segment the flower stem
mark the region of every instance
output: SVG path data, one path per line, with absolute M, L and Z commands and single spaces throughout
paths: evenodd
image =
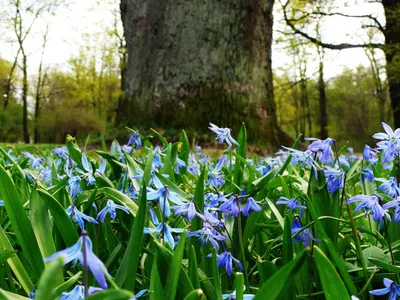
M 246 286 L 250 287 L 249 280 L 247 275 L 246 266 L 246 260 L 245 253 L 243 245 L 242 225 L 241 212 L 241 207 L 239 203 L 239 199 L 237 197 L 237 205 L 239 210 L 237 226 L 238 234 L 239 236 L 239 240 L 241 255 L 243 263 L 243 273 L 245 278 Z
M 88 268 L 87 257 L 86 238 L 86 231 L 82 229 L 83 250 L 83 264 L 84 277 L 83 279 L 84 289 L 85 299 L 88 295 Z
M 396 263 L 395 258 L 393 252 L 391 244 L 391 239 L 389 233 L 388 227 L 388 223 L 386 219 L 384 217 L 384 222 L 386 237 L 387 239 L 389 252 L 391 256 L 392 263 L 395 267 Z M 398 283 L 399 281 L 400 283 L 400 277 L 399 273 L 396 273 Z

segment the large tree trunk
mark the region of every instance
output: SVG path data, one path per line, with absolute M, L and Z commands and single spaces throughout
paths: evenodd
M 382 3 L 384 8 L 386 21 L 386 27 L 384 32 L 385 38 L 385 44 L 384 48 L 387 64 L 387 72 L 391 102 L 393 112 L 395 128 L 400 128 L 400 18 L 398 17 L 400 13 L 400 2 L 397 0 L 383 0 Z
M 23 138 L 25 143 L 30 143 L 28 124 L 28 103 L 27 99 L 28 95 L 28 90 L 29 86 L 28 85 L 27 64 L 27 56 L 25 53 L 22 49 L 23 61 L 22 67 L 23 71 L 23 83 L 22 92 L 23 112 Z
M 320 125 L 320 139 L 324 139 L 328 138 L 328 131 L 327 127 L 328 125 L 327 106 L 327 102 L 325 89 L 324 72 L 324 62 L 323 64 L 324 56 L 324 49 L 320 48 L 317 44 L 317 48 L 319 56 L 319 68 L 318 87 L 319 93 Z
M 273 96 L 273 86 L 271 64 L 272 27 L 273 23 L 272 13 L 274 0 L 169 0 L 121 0 L 121 11 L 128 52 L 128 61 L 126 79 L 126 93 L 127 99 L 125 107 L 117 117 L 131 124 L 156 125 L 167 127 L 188 127 L 206 131 L 209 120 L 221 126 L 239 128 L 242 121 L 246 122 L 251 140 L 268 138 L 271 145 L 277 148 L 282 143 L 288 143 L 288 138 L 280 129 L 277 123 L 276 109 Z

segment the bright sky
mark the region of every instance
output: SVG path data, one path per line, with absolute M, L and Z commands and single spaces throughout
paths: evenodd
M 50 23 L 49 39 L 46 50 L 44 62 L 48 65 L 57 65 L 65 69 L 66 63 L 71 56 L 78 53 L 79 48 L 84 42 L 83 33 L 100 33 L 102 36 L 103 28 L 114 24 L 114 15 L 113 10 L 118 9 L 118 0 L 105 1 L 87 0 L 66 0 L 69 8 L 59 8 Z M 359 42 L 365 39 L 364 29 L 357 30 L 360 26 L 359 19 L 354 19 L 334 17 L 330 17 L 329 22 L 325 22 L 322 27 L 323 38 L 328 42 Z M 363 49 L 353 49 L 340 51 L 327 51 L 325 64 L 326 68 L 325 72 L 327 79 L 339 73 L 346 67 L 353 68 L 361 64 L 368 65 L 368 61 Z M 346 5 L 345 0 L 338 0 L 341 4 L 340 12 L 351 14 L 371 14 L 383 19 L 383 11 L 380 4 L 353 5 L 356 1 L 348 1 L 351 5 Z M 40 61 L 42 39 L 41 35 L 37 34 L 27 41 L 27 47 L 29 54 L 29 69 L 37 69 Z M 277 71 L 286 65 L 290 65 L 291 59 L 283 49 L 283 45 L 274 43 L 273 52 L 273 68 Z M 0 40 L 0 56 L 12 61 L 17 45 L 11 46 L 6 35 L 1 35 Z M 310 75 L 315 73 L 317 65 L 315 57 L 314 47 L 311 47 L 308 71 Z M 34 32 L 42 32 L 46 26 L 44 22 L 36 22 Z M 275 29 L 283 29 L 277 24 L 281 16 L 278 10 L 275 16 Z M 275 7 L 277 11 L 280 5 L 277 0 Z M 10 0 L 0 0 L 1 5 Z M 279 33 L 275 33 L 275 37 L 279 37 Z M 0 27 L 0 31 L 7 30 Z

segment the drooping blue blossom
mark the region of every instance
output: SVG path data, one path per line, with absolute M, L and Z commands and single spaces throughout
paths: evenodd
M 182 160 L 178 158 L 177 157 L 175 166 L 174 170 L 175 174 L 180 174 L 180 169 L 182 169 L 186 167 L 186 163 Z
M 288 210 L 294 213 L 296 209 L 298 209 L 300 213 L 300 217 L 302 217 L 303 213 L 303 210 L 308 208 L 306 206 L 300 205 L 300 203 L 297 198 L 288 199 L 288 198 L 282 196 L 278 198 L 278 199 L 276 202 L 277 205 L 287 205 Z
M 180 201 L 180 196 L 176 193 L 173 192 L 168 189 L 168 186 L 163 186 L 157 190 L 153 190 L 147 193 L 147 200 L 158 202 L 160 209 L 167 218 L 170 214 L 170 206 L 169 201 L 177 205 L 183 205 L 186 203 L 181 200 Z
M 73 176 L 68 180 L 68 184 L 67 189 L 68 189 L 71 196 L 72 196 L 73 200 L 75 200 L 78 194 L 82 192 L 82 188 L 80 186 L 81 178 L 78 176 Z
M 374 176 L 374 175 L 371 169 L 367 168 L 365 169 L 362 170 L 361 178 L 363 182 L 366 179 L 370 182 L 372 183 L 373 182 L 375 177 Z
M 103 175 L 104 175 L 106 168 L 107 163 L 106 160 L 103 160 L 98 169 L 96 169 L 96 173 Z
M 40 157 L 38 158 L 36 157 L 32 154 L 28 152 L 23 152 L 23 155 L 31 161 L 32 168 L 35 169 L 40 168 L 38 167 L 43 167 L 42 164 L 44 162 L 44 158 Z
M 382 133 L 382 132 L 374 134 L 373 137 L 374 138 L 382 141 L 377 143 L 378 149 L 382 150 L 383 154 L 383 163 L 391 162 L 398 155 L 400 147 L 400 129 L 396 129 L 394 132 L 390 126 L 383 122 L 382 121 L 382 125 L 386 133 Z
M 82 231 L 83 229 L 84 231 L 84 220 L 96 224 L 98 224 L 98 222 L 93 218 L 83 213 L 76 208 L 75 205 L 70 205 L 66 210 L 67 215 L 76 223 L 78 224 Z
M 233 257 L 231 253 L 227 251 L 226 251 L 219 255 L 217 253 L 217 260 L 218 266 L 219 268 L 224 267 L 226 270 L 228 275 L 231 276 L 233 273 L 233 262 L 235 262 L 239 267 L 241 272 L 242 270 L 243 272 L 243 267 L 241 262 L 237 259 Z
M 84 153 L 82 153 L 82 155 L 81 162 L 84 169 L 85 170 L 82 170 L 78 168 L 76 168 L 76 171 L 82 175 L 86 180 L 89 185 L 93 185 L 96 181 L 93 175 L 93 171 L 92 167 Z
M 350 169 L 350 167 L 351 167 L 347 157 L 343 155 L 340 155 L 339 158 L 339 163 L 341 168 L 346 167 L 344 168 Z
M 96 280 L 99 284 L 102 289 L 107 289 L 107 285 L 105 277 L 105 273 L 109 276 L 107 269 L 101 260 L 93 253 L 93 246 L 91 241 L 84 230 L 82 230 L 82 236 L 78 239 L 77 243 L 70 247 L 60 251 L 44 259 L 45 262 L 49 262 L 59 257 L 63 257 L 64 265 L 65 265 L 73 261 L 75 265 L 78 260 L 84 268 L 88 267 L 91 271 Z M 87 266 L 84 265 L 83 249 L 85 245 L 86 252 L 86 258 Z
M 305 152 L 283 146 L 284 149 L 288 150 L 292 158 L 291 162 L 293 165 L 297 165 L 301 167 L 309 168 L 309 169 L 313 170 L 315 178 L 318 178 L 318 174 L 317 170 L 320 168 L 318 164 L 314 159 L 314 155 L 312 151 L 308 150 L 304 151 Z
M 182 228 L 172 228 L 167 224 L 163 222 L 159 222 L 157 217 L 155 213 L 151 207 L 150 211 L 151 213 L 152 221 L 156 226 L 155 228 L 151 228 L 145 227 L 144 229 L 144 233 L 148 234 L 155 233 L 159 233 L 158 237 L 163 236 L 165 240 L 169 243 L 173 250 L 175 246 L 175 242 L 172 233 L 181 233 L 185 230 Z
M 216 138 L 219 142 L 221 144 L 225 142 L 228 146 L 228 148 L 224 151 L 228 151 L 232 146 L 234 144 L 238 146 L 239 146 L 238 142 L 231 136 L 231 130 L 228 128 L 220 128 L 214 124 L 210 122 L 209 125 L 210 125 L 209 129 L 218 135 L 217 136 Z
M 106 215 L 109 214 L 112 219 L 115 219 L 116 215 L 116 210 L 118 209 L 123 211 L 128 214 L 129 214 L 129 210 L 127 207 L 120 205 L 115 204 L 115 202 L 111 200 L 107 200 L 107 203 L 105 207 L 98 213 L 97 218 L 102 223 L 104 223 Z
M 395 209 L 394 218 L 394 222 L 396 222 L 400 221 L 400 197 L 397 197 L 396 199 L 384 204 L 383 206 L 382 206 L 384 210 L 386 210 L 390 208 Z
M 157 146 L 153 151 L 153 157 L 152 166 L 153 170 L 160 168 L 162 168 L 164 164 L 163 163 L 161 159 L 162 153 L 162 152 L 159 146 Z
M 219 250 L 219 246 L 218 241 L 223 241 L 227 238 L 226 237 L 222 235 L 209 225 L 209 224 L 205 223 L 203 228 L 199 230 L 191 232 L 188 232 L 187 237 L 189 237 L 196 236 L 203 246 L 208 244 L 209 241 L 213 247 L 218 251 Z
M 239 214 L 241 210 L 241 207 L 239 199 L 237 195 L 233 195 L 230 199 L 223 203 L 218 209 L 226 215 L 231 215 L 235 217 L 237 217 Z
M 363 152 L 363 156 L 364 160 L 370 163 L 375 165 L 376 164 L 378 160 L 377 155 L 378 150 L 376 149 L 374 149 L 367 145 L 365 145 Z
M 378 191 L 382 192 L 389 196 L 393 198 L 400 196 L 400 190 L 397 184 L 397 179 L 394 177 L 390 177 L 389 179 L 375 178 L 375 182 L 376 181 L 383 183 L 379 186 Z
M 218 194 L 216 193 L 207 192 L 204 197 L 205 206 L 211 208 L 219 206 L 219 203 L 228 201 L 227 200 L 227 196 L 228 197 L 232 194 L 224 195 L 223 193 L 219 192 Z
M 320 242 L 321 241 L 313 237 L 308 228 L 304 229 L 300 222 L 296 217 L 293 222 L 291 230 L 291 234 L 294 235 L 298 232 L 300 232 L 294 237 L 293 238 L 293 243 L 295 243 L 299 241 L 301 241 L 305 247 L 308 247 L 310 244 L 309 239 L 310 239 L 316 242 Z
M 130 137 L 128 141 L 128 146 L 136 146 L 136 149 L 140 148 L 142 146 L 142 142 L 138 131 L 135 131 Z
M 69 292 L 63 292 L 59 300 L 81 300 L 85 299 L 85 289 L 84 285 L 77 285 Z M 103 291 L 103 289 L 94 287 L 89 287 L 88 290 L 88 295 L 92 295 L 98 292 Z
M 326 165 L 324 172 L 327 182 L 327 189 L 332 193 L 336 192 L 338 189 L 342 189 L 344 186 L 344 176 L 345 174 L 342 169 L 338 170 L 334 169 L 327 166 Z
M 180 215 L 186 218 L 191 222 L 196 215 L 201 218 L 204 219 L 204 218 L 201 214 L 197 212 L 193 201 L 190 201 L 186 203 L 186 204 L 174 206 L 171 208 L 175 210 L 175 212 L 174 216 L 180 216 Z
M 221 170 L 224 164 L 225 160 L 225 156 L 223 156 L 218 162 L 214 168 L 208 173 L 208 179 L 209 179 L 207 184 L 212 186 L 215 188 L 217 188 L 225 183 L 225 181 L 221 173 Z
M 250 197 L 247 197 L 246 200 L 246 202 L 242 209 L 242 214 L 245 216 L 247 216 L 253 212 L 258 212 L 262 210 L 261 206 L 257 204 L 257 203 L 254 198 Z
M 390 222 L 391 220 L 390 215 L 385 211 L 379 203 L 379 198 L 376 196 L 359 195 L 352 197 L 346 201 L 346 204 L 350 204 L 356 202 L 360 202 L 354 211 L 355 212 L 357 212 L 362 209 L 365 209 L 365 214 L 369 214 L 369 212 L 372 216 L 374 221 L 378 221 L 379 219 L 382 223 L 384 217 L 387 216 L 386 217 Z
M 333 164 L 334 159 L 334 155 L 331 147 L 334 141 L 333 139 L 329 138 L 322 140 L 315 138 L 305 138 L 305 140 L 314 141 L 308 146 L 307 150 L 309 150 L 313 152 L 313 153 L 317 153 L 317 156 L 320 162 L 327 164 Z
M 399 296 L 400 298 L 400 288 L 399 284 L 394 282 L 391 280 L 387 278 L 384 278 L 383 281 L 385 288 L 373 290 L 369 292 L 371 294 L 376 296 L 380 296 L 384 295 L 389 294 L 388 300 L 394 300 L 398 299 Z
M 63 146 L 62 147 L 54 148 L 52 151 L 54 154 L 58 156 L 58 158 L 67 158 L 68 156 L 68 152 L 67 147 Z

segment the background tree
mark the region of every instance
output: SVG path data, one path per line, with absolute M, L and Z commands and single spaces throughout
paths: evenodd
M 118 117 L 130 124 L 147 126 L 155 124 L 167 127 L 189 127 L 204 131 L 210 121 L 222 126 L 237 128 L 245 120 L 251 140 L 269 140 L 269 144 L 278 147 L 283 143 L 288 144 L 288 138 L 278 125 L 274 98 L 271 63 L 271 53 L 274 0 L 263 1 L 259 0 L 210 0 L 202 2 L 197 1 L 121 0 L 121 12 L 128 52 L 126 92 L 128 101 Z

